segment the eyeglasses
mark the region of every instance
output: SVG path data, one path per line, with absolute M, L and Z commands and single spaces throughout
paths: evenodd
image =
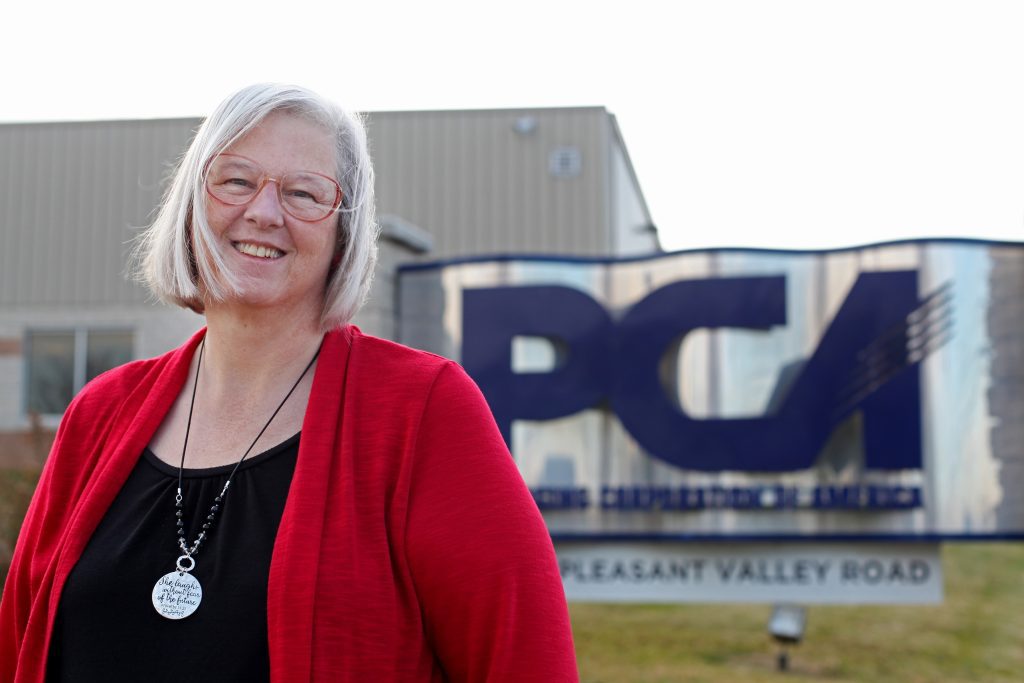
M 343 194 L 339 184 L 330 177 L 310 171 L 293 171 L 276 178 L 270 177 L 258 163 L 240 155 L 221 153 L 209 162 L 205 185 L 209 194 L 223 203 L 236 206 L 246 204 L 259 194 L 267 182 L 273 181 L 277 185 L 278 198 L 284 210 L 290 215 L 302 221 L 313 222 L 324 219 L 339 208 Z

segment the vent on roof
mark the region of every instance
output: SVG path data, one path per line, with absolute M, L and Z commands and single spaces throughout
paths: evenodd
M 554 148 L 549 155 L 549 173 L 555 177 L 575 177 L 579 175 L 581 171 L 581 152 L 577 147 L 567 146 Z

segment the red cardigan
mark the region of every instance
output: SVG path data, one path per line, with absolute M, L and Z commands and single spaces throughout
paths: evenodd
M 268 590 L 269 648 L 273 683 L 320 681 L 465 681 L 578 681 L 566 603 L 551 543 L 544 524 L 476 386 L 455 363 L 362 334 L 350 326 L 326 335 L 303 424 L 296 468 L 273 551 Z M 131 363 L 93 380 L 68 407 L 21 531 L 0 606 L 0 683 L 42 683 L 49 640 L 63 584 L 90 537 L 183 386 L 201 331 L 182 347 L 159 358 Z

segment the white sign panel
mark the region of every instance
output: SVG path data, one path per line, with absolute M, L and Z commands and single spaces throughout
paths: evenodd
M 1024 330 L 1019 284 L 1024 276 L 1024 244 L 924 240 L 818 252 L 711 250 L 615 260 L 564 256 L 499 257 L 405 266 L 401 272 L 399 298 L 401 341 L 459 360 L 480 387 L 556 542 L 698 542 L 931 543 L 957 539 L 1023 540 L 1024 524 L 1024 381 L 1020 372 Z
M 562 542 L 555 545 L 567 598 L 574 602 L 702 603 L 895 604 L 938 604 L 943 600 L 943 583 L 939 547 L 935 544 L 796 544 L 585 543 Z

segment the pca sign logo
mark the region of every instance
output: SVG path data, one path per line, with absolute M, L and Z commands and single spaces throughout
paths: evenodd
M 563 286 L 520 286 L 463 290 L 463 365 L 483 390 L 507 443 L 513 420 L 547 420 L 570 415 L 605 402 L 645 452 L 681 469 L 711 472 L 783 472 L 811 469 L 834 429 L 858 411 L 861 417 L 865 469 L 880 470 L 921 469 L 922 461 L 920 360 L 942 340 L 942 290 L 919 301 L 916 270 L 861 273 L 821 337 L 769 414 L 756 417 L 700 419 L 687 414 L 666 392 L 659 370 L 666 352 L 695 330 L 731 328 L 764 330 L 788 324 L 785 276 L 731 277 L 678 281 L 655 290 L 616 317 L 583 291 Z M 515 373 L 512 368 L 512 339 L 518 335 L 554 339 L 562 352 L 557 367 L 546 373 Z

